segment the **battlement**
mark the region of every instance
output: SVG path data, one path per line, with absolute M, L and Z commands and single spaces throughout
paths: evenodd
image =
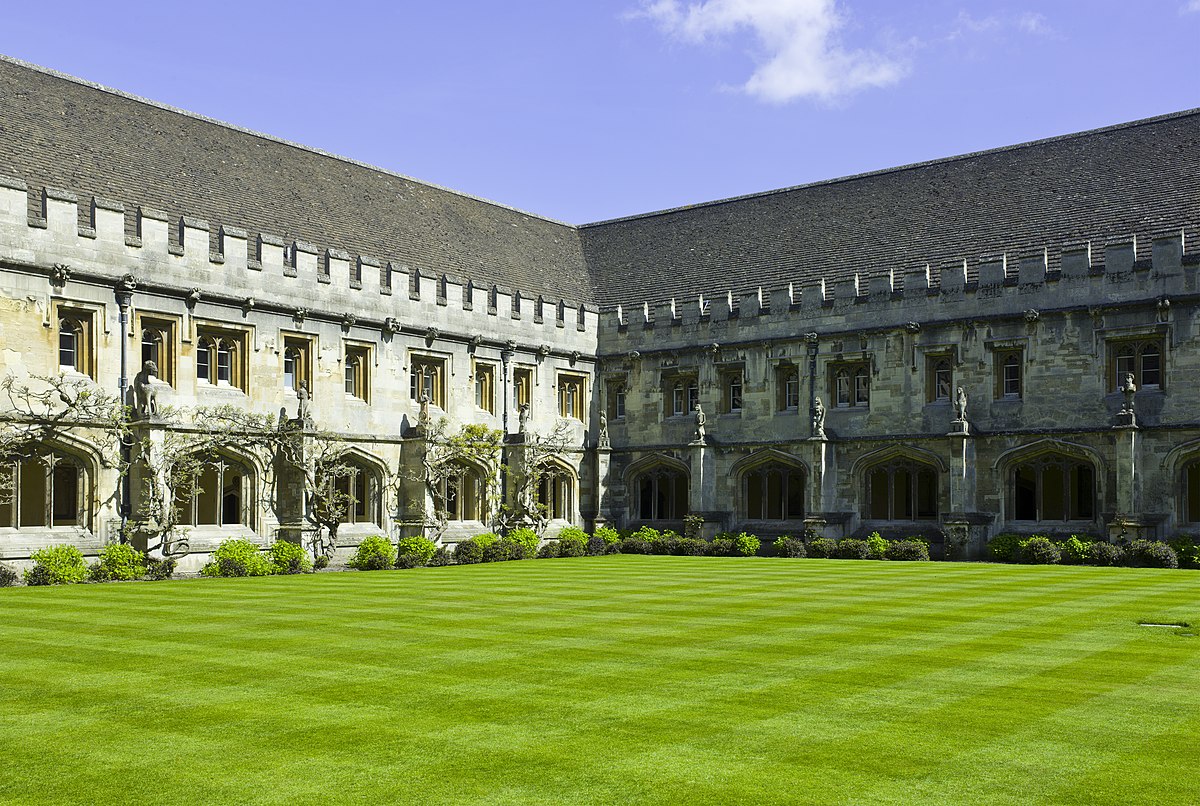
M 955 260 L 936 267 L 927 263 L 838 278 L 819 278 L 800 285 L 730 291 L 720 295 L 647 302 L 632 309 L 621 305 L 602 311 L 602 323 L 634 340 L 640 331 L 653 330 L 655 343 L 663 340 L 662 329 L 723 329 L 752 327 L 768 336 L 771 323 L 790 323 L 782 329 L 796 333 L 862 331 L 892 328 L 914 322 L 949 319 L 986 319 L 997 316 L 1018 316 L 1030 311 L 1109 305 L 1130 301 L 1200 293 L 1200 233 L 1181 226 L 1115 236 Z
M 205 299 L 255 300 L 262 306 L 303 311 L 310 316 L 391 322 L 420 333 L 432 327 L 446 332 L 487 333 L 490 340 L 513 338 L 529 344 L 595 339 L 599 321 L 597 306 L 496 285 L 483 286 L 466 277 L 431 272 L 414 263 L 363 254 L 266 233 L 251 234 L 248 230 L 226 224 L 214 228 L 208 221 L 142 206 L 132 207 L 100 197 L 81 197 L 69 189 L 30 186 L 18 178 L 0 176 L 1 260 L 44 265 L 67 263 L 75 275 L 117 279 L 131 273 L 144 288 L 188 292 L 196 288 Z

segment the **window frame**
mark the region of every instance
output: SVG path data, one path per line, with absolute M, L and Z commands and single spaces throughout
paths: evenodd
M 56 330 L 55 349 L 55 365 L 59 373 L 83 375 L 96 381 L 95 325 L 97 312 L 93 309 L 68 303 L 57 303 L 54 308 L 54 321 Z M 73 355 L 70 363 L 63 363 L 63 337 L 69 333 L 72 339 L 71 351 Z
M 497 368 L 495 363 L 475 360 L 473 367 L 473 382 L 474 399 L 475 407 L 492 415 L 496 415 L 496 382 Z
M 87 464 L 81 457 L 42 444 L 30 454 L 14 461 L 4 463 L 1 481 L 5 489 L 0 489 L 0 529 L 24 530 L 59 529 L 83 529 L 91 532 L 93 511 L 91 489 L 92 479 Z M 73 467 L 73 517 L 59 517 L 59 469 Z M 39 488 L 40 507 L 36 518 L 26 518 L 27 505 L 34 503 L 28 498 L 34 486 Z
M 949 351 L 926 354 L 926 399 L 929 404 L 949 404 L 954 400 L 955 381 L 955 364 L 953 355 Z M 945 394 L 941 394 L 939 388 L 939 377 L 942 373 L 946 373 L 947 381 L 945 389 Z
M 373 349 L 371 345 L 357 342 L 345 341 L 343 345 L 343 390 L 347 399 L 370 403 L 371 399 L 371 384 Z
M 744 408 L 745 374 L 744 366 L 722 368 L 720 372 L 722 399 L 722 414 L 741 414 Z
M 836 361 L 829 364 L 829 396 L 833 408 L 847 410 L 865 410 L 870 408 L 871 364 L 867 359 L 857 361 Z M 845 393 L 843 397 L 843 386 Z
M 1166 389 L 1165 379 L 1166 339 L 1163 333 L 1152 333 L 1109 338 L 1107 342 L 1108 355 L 1107 368 L 1110 384 L 1109 393 L 1120 393 L 1125 384 L 1124 377 L 1127 371 L 1133 373 L 1138 391 L 1162 391 Z M 1153 368 L 1146 367 L 1146 358 L 1150 355 L 1154 356 Z M 1157 377 L 1157 382 L 1147 383 L 1147 376 L 1153 372 Z M 1123 354 L 1127 349 L 1129 354 Z
M 236 389 L 246 394 L 250 392 L 249 375 L 247 370 L 249 334 L 246 330 L 205 323 L 197 323 L 194 342 L 195 377 L 198 388 Z M 207 378 L 201 374 L 201 363 L 208 367 Z M 222 379 L 223 365 L 227 378 Z
M 560 372 L 557 379 L 556 386 L 558 397 L 559 416 L 563 418 L 583 421 L 586 416 L 586 376 L 576 373 Z
M 411 355 L 409 363 L 409 391 L 411 400 L 415 405 L 420 403 L 422 394 L 429 393 L 430 404 L 445 410 L 445 394 L 447 359 L 442 356 L 421 353 Z

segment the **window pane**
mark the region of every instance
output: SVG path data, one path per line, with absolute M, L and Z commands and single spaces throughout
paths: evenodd
M 855 375 L 855 389 L 854 406 L 867 406 L 869 403 L 869 373 L 864 369 L 859 369 Z
M 848 372 L 845 370 L 839 370 L 835 376 L 835 399 L 837 407 L 846 407 L 850 405 L 850 381 Z
M 59 366 L 77 370 L 77 356 L 78 342 L 77 335 L 71 322 L 65 320 L 60 322 L 59 345 Z
M 227 343 L 221 342 L 217 347 L 218 381 L 227 383 L 231 382 L 232 353 L 230 347 Z
M 1020 382 L 1020 366 L 1019 359 L 1015 356 L 1009 356 L 1003 365 L 1002 394 L 1007 397 L 1019 397 L 1021 393 Z
M 1158 388 L 1161 384 L 1161 357 L 1157 346 L 1152 345 L 1144 348 L 1141 356 L 1142 364 L 1141 384 L 1143 388 Z

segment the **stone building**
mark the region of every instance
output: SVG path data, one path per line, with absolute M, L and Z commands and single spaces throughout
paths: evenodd
M 164 106 L 12 60 L 0 59 L 0 377 L 65 376 L 123 394 L 138 413 L 131 429 L 148 452 L 190 427 L 147 410 L 149 394 L 159 409 L 223 406 L 280 419 L 302 446 L 316 430 L 333 439 L 348 472 L 338 480 L 353 502 L 336 536 L 343 551 L 368 534 L 429 530 L 445 543 L 495 527 L 501 512 L 535 514 L 549 536 L 567 524 L 682 527 L 686 515 L 702 516 L 705 533 L 742 528 L 768 537 L 811 529 L 835 537 L 861 532 L 920 533 L 972 553 L 999 530 L 1165 536 L 1200 528 L 1200 394 L 1190 380 L 1200 368 L 1200 112 L 1187 112 L 1012 147 L 585 226 L 566 225 Z M 156 478 L 135 452 L 124 475 L 83 423 L 59 430 L 12 461 L 0 507 L 0 559 L 22 559 L 42 544 L 73 543 L 90 552 L 122 536 Z M 174 500 L 193 565 L 226 536 L 293 540 L 308 528 L 304 484 L 233 441 L 204 457 L 191 500 Z M 458 454 L 449 475 L 424 472 L 437 443 L 467 424 L 506 432 L 495 462 Z M 156 363 L 157 379 L 137 375 L 146 360 Z

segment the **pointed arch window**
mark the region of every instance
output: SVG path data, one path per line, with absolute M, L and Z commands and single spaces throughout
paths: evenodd
M 184 525 L 225 527 L 238 526 L 253 527 L 254 477 L 247 465 L 224 455 L 215 455 L 196 464 L 186 463 L 175 468 L 172 473 L 172 485 L 177 522 Z
M 1047 521 L 1056 522 L 1091 520 L 1095 517 L 1095 472 L 1091 463 L 1059 454 L 1050 454 L 1016 465 L 1011 472 L 1010 486 L 1014 520 L 1042 522 Z
M 688 514 L 688 479 L 686 474 L 680 470 L 667 467 L 656 467 L 638 474 L 633 485 L 637 495 L 634 505 L 636 518 L 644 521 L 667 520 L 682 520 Z
M 90 522 L 88 477 L 80 460 L 58 450 L 51 450 L 0 467 L 0 528 L 87 527 Z
M 346 459 L 341 462 L 341 468 L 332 481 L 338 495 L 332 499 L 345 509 L 342 518 L 342 523 L 353 524 L 371 524 L 382 527 L 381 502 L 382 481 L 378 472 L 364 463 L 354 459 Z
M 539 481 L 536 500 L 539 508 L 547 519 L 573 521 L 575 484 L 574 475 L 565 469 L 557 466 L 551 466 L 544 471 Z
M 476 469 L 457 462 L 452 468 L 437 484 L 434 489 L 434 506 L 451 521 L 483 521 L 486 513 L 485 501 L 486 487 L 482 474 Z
M 749 469 L 742 476 L 742 486 L 745 517 L 752 520 L 803 520 L 805 513 L 804 501 L 805 493 L 805 475 L 803 469 L 778 462 L 772 462 Z
M 864 518 L 875 520 L 905 521 L 937 519 L 938 511 L 938 474 L 936 469 L 928 464 L 905 458 L 898 459 L 874 466 L 866 474 Z

